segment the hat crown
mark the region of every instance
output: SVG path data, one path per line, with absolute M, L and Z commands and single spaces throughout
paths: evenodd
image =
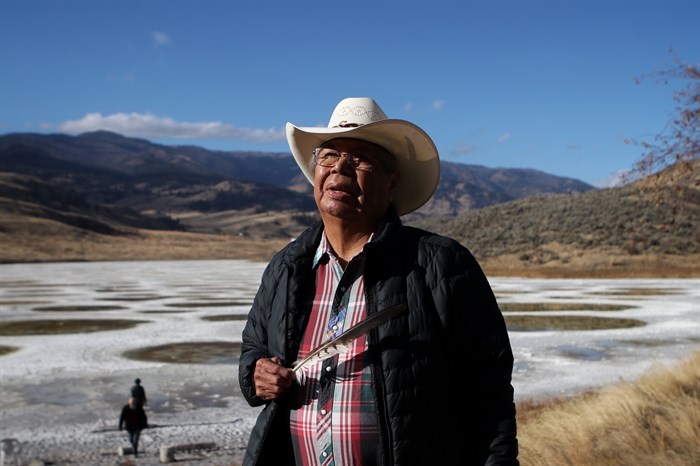
M 385 113 L 373 99 L 369 98 L 347 98 L 339 102 L 333 112 L 328 124 L 328 128 L 341 128 L 356 127 L 382 120 L 388 119 Z

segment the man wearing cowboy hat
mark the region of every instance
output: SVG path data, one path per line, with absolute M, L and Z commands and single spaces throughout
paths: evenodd
M 433 141 L 422 129 L 407 121 L 388 118 L 373 99 L 348 97 L 336 106 L 327 128 L 286 126 L 287 138 L 294 158 L 311 183 L 321 222 L 309 228 L 272 258 L 264 273 L 242 335 L 239 380 L 243 395 L 251 406 L 264 406 L 249 439 L 244 465 L 443 465 L 462 464 L 517 465 L 516 419 L 511 380 L 513 357 L 504 321 L 486 277 L 471 252 L 452 239 L 403 225 L 398 217 L 420 208 L 434 194 L 439 178 L 439 156 Z M 321 345 L 382 310 L 402 304 L 407 310 L 345 344 L 344 351 L 295 373 L 293 365 Z

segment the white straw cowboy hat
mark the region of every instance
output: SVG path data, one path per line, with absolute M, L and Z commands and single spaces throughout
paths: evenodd
M 294 158 L 308 180 L 313 184 L 314 178 L 314 167 L 311 161 L 313 151 L 327 141 L 337 138 L 352 138 L 367 141 L 381 146 L 395 157 L 401 176 L 392 202 L 400 216 L 409 213 L 424 205 L 434 193 L 440 177 L 440 167 L 438 151 L 431 138 L 419 127 L 407 121 L 398 119 L 389 119 L 376 102 L 370 98 L 346 98 L 339 103 L 334 110 L 327 127 L 298 127 L 288 122 L 286 126 L 287 140 Z

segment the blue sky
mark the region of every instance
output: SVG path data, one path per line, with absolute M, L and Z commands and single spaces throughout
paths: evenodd
M 674 55 L 691 64 L 700 61 L 700 0 L 476 1 L 412 0 L 396 1 L 264 1 L 184 0 L 156 1 L 0 0 L 0 133 L 27 132 L 76 134 L 101 128 L 166 144 L 193 144 L 212 149 L 289 152 L 282 128 L 287 121 L 304 126 L 325 125 L 336 103 L 345 97 L 372 96 L 391 118 L 407 119 L 430 133 L 444 160 L 495 167 L 532 168 L 601 186 L 616 173 L 630 168 L 641 155 L 641 147 L 624 143 L 627 138 L 650 139 L 664 129 L 676 106 L 672 96 L 684 83 L 635 82 L 635 78 L 673 63 Z

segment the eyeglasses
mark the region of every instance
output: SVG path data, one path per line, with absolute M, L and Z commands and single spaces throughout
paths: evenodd
M 326 167 L 331 167 L 335 166 L 343 155 L 344 155 L 349 166 L 356 170 L 368 172 L 373 172 L 373 166 L 371 160 L 366 156 L 359 154 L 353 154 L 346 152 L 339 152 L 333 149 L 327 148 L 318 148 L 313 151 L 313 157 L 316 164 Z

